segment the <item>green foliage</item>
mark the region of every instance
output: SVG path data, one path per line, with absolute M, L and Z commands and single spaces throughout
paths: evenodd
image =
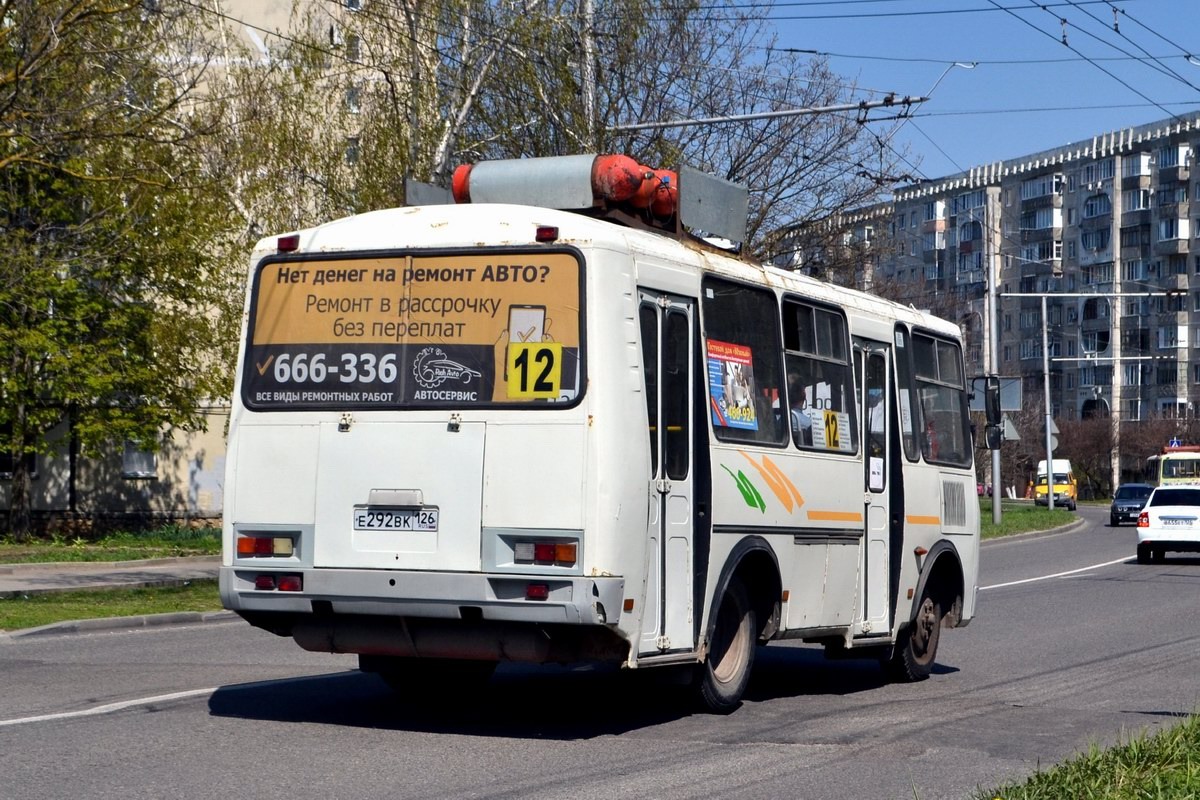
M 0 630 L 17 630 L 61 622 L 89 619 L 181 612 L 204 612 L 221 610 L 216 580 L 185 581 L 182 585 L 135 589 L 98 590 L 40 594 L 0 599 Z
M 1091 748 L 1088 753 L 1051 769 L 1038 772 L 1023 783 L 1007 785 L 976 795 L 977 800 L 1055 800 L 1061 798 L 1085 798 L 1093 800 L 1171 800 L 1200 797 L 1200 718 L 1191 715 L 1181 724 L 1152 736 L 1136 735 L 1120 746 L 1108 749 Z
M 198 23 L 187 15 L 163 10 L 149 13 L 141 1 L 20 0 L 6 5 L 5 27 L 0 37 L 0 95 L 7 93 L 8 104 L 0 103 L 0 128 L 6 131 L 8 148 L 0 153 L 0 427 L 0 448 L 17 456 L 48 452 L 56 440 L 48 435 L 57 425 L 68 424 L 84 451 L 124 439 L 151 446 L 167 427 L 196 428 L 205 424 L 201 404 L 228 391 L 228 368 L 214 357 L 230 349 L 219 318 L 230 302 L 219 256 L 228 216 L 205 177 L 197 152 L 206 135 L 198 115 L 184 116 L 179 105 L 194 83 L 188 66 L 169 50 L 194 34 Z M 20 459 L 13 480 L 11 529 L 22 535 L 28 528 L 29 478 Z
M 216 528 L 192 528 L 185 526 L 169 526 L 153 530 L 140 532 L 121 532 L 99 536 L 90 536 L 78 533 L 52 534 L 48 538 L 32 541 L 26 538 L 19 541 L 13 536 L 0 538 L 0 563 L 83 562 L 106 562 L 135 560 L 152 558 L 218 555 L 221 548 L 221 531 Z
M 1015 535 L 1021 533 L 1047 530 L 1074 522 L 1077 518 L 1075 513 L 1057 507 L 1053 510 L 1030 503 L 1007 502 L 1002 505 L 1000 525 L 992 524 L 992 499 L 980 497 L 981 529 L 981 537 L 984 539 Z

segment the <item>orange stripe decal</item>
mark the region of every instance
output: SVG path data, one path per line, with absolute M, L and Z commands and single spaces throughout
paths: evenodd
M 807 513 L 809 520 L 818 521 L 848 522 L 859 523 L 863 523 L 863 516 L 861 512 L 826 511 L 818 510 L 809 510 Z
M 940 518 L 937 516 L 921 515 L 906 515 L 906 523 L 917 525 L 929 525 L 940 526 L 941 522 Z
M 743 451 L 739 451 L 758 472 L 771 490 L 788 512 L 792 512 L 794 507 L 802 506 L 804 501 L 798 490 L 780 469 L 764 455 L 762 464 L 757 463 L 750 455 Z

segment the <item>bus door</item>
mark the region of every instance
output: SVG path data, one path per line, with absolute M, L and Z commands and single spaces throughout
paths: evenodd
M 866 522 L 866 546 L 864 550 L 862 569 L 862 616 L 860 622 L 860 632 L 865 635 L 882 635 L 890 631 L 889 571 L 891 510 L 889 484 L 898 477 L 889 474 L 891 441 L 889 428 L 893 424 L 890 379 L 890 348 L 886 343 L 858 341 L 855 347 L 856 369 L 861 377 L 860 382 L 864 452 L 864 498 Z
M 648 490 L 647 562 L 645 608 L 638 651 L 646 655 L 693 649 L 695 643 L 692 600 L 694 484 L 692 455 L 694 394 L 698 390 L 694 371 L 697 317 L 695 301 L 642 289 L 639 313 L 651 459 Z

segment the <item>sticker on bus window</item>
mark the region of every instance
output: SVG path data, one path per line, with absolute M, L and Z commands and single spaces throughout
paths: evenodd
M 758 431 L 758 420 L 754 401 L 755 389 L 752 368 L 752 350 L 749 346 L 727 343 L 709 339 L 707 343 L 708 356 L 707 363 L 713 424 L 717 426 Z
M 562 344 L 555 342 L 510 342 L 506 367 L 508 397 L 512 399 L 558 399 L 562 380 Z

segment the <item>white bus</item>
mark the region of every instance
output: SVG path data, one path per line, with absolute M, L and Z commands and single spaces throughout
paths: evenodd
M 262 241 L 253 255 L 229 439 L 220 591 L 225 607 L 311 651 L 360 654 L 360 666 L 401 690 L 421 691 L 419 680 L 486 679 L 498 661 L 561 662 L 608 660 L 629 668 L 685 666 L 706 708 L 726 713 L 739 705 L 759 643 L 789 639 L 822 644 L 828 656 L 875 658 L 898 680 L 921 680 L 931 673 L 942 627 L 965 626 L 975 613 L 980 520 L 959 329 L 948 321 L 874 297 L 747 261 L 637 221 L 656 222 L 644 200 L 616 200 L 590 180 L 604 157 L 522 160 L 520 181 L 509 162 L 484 162 L 455 184 L 473 203 L 383 209 Z M 677 232 L 693 178 L 686 172 L 677 209 L 654 212 Z M 588 186 L 583 199 L 562 196 L 564 176 Z M 645 172 L 661 194 L 676 178 Z M 572 212 L 533 206 L 547 197 Z

